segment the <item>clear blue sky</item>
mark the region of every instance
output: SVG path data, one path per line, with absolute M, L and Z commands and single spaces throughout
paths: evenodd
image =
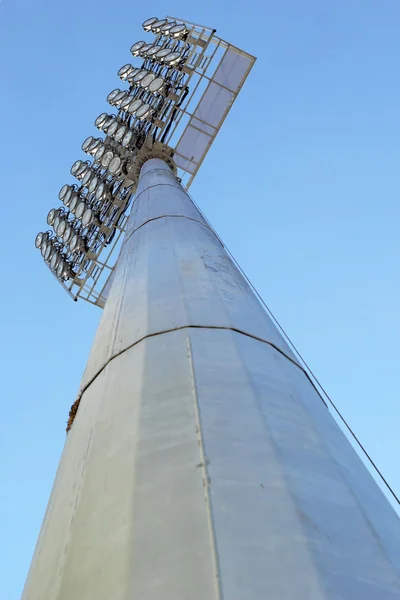
M 197 6 L 179 1 L 147 3 L 94 1 L 0 0 L 1 108 L 2 225 L 1 364 L 2 395 L 0 429 L 1 482 L 0 511 L 0 600 L 19 600 L 65 438 L 65 422 L 76 393 L 101 311 L 82 302 L 74 304 L 47 270 L 33 244 L 35 233 L 44 227 L 47 210 L 56 205 L 60 185 L 71 180 L 68 169 L 80 153 L 81 141 L 94 132 L 93 119 L 106 108 L 105 95 L 117 85 L 116 69 L 130 60 L 129 46 L 144 36 L 140 25 L 146 17 L 169 14 L 215 26 L 220 35 L 256 55 L 259 60 L 193 185 L 192 194 L 260 291 L 397 492 L 400 493 L 399 454 L 399 317 L 400 123 L 399 38 L 400 6 L 399 0 L 301 0 L 250 2 L 205 0 Z

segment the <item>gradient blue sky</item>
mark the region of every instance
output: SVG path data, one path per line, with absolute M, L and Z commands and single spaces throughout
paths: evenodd
M 16 0 L 0 0 L 1 108 L 2 233 L 1 356 L 2 395 L 0 429 L 1 480 L 0 485 L 0 600 L 19 600 L 65 438 L 65 422 L 76 393 L 101 311 L 82 302 L 74 304 L 47 270 L 33 244 L 35 233 L 44 227 L 47 211 L 56 204 L 60 185 L 71 180 L 68 169 L 80 153 L 81 141 L 94 132 L 93 119 L 106 108 L 105 95 L 117 85 L 116 70 L 130 60 L 129 45 L 144 37 L 140 25 L 146 17 L 168 14 L 215 26 L 220 35 L 257 56 L 259 60 L 190 191 L 281 322 L 393 486 L 400 494 L 399 453 L 399 269 L 400 127 L 399 38 L 400 6 L 399 0 L 301 0 L 250 2 L 205 0 L 198 5 L 175 0 L 170 3 L 91 0 L 61 2 Z

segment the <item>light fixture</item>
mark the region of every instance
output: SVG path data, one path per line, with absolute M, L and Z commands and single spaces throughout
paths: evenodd
M 167 24 L 167 20 L 165 19 L 160 19 L 162 20 L 158 20 L 151 24 L 150 29 L 151 27 L 152 32 L 157 34 L 158 33 L 160 32 L 161 28 Z
M 48 235 L 47 233 L 39 232 L 36 237 L 35 240 L 35 244 L 36 248 L 40 248 L 43 242 L 47 239 Z
M 88 208 L 87 208 L 84 213 L 82 217 L 82 225 L 85 227 L 92 223 L 92 222 L 94 219 L 94 214 L 92 209 Z
M 89 190 L 89 193 L 94 193 L 94 191 L 95 191 L 99 181 L 99 178 L 96 176 L 94 176 L 90 183 L 88 190 Z
M 125 65 L 119 69 L 118 74 L 118 75 L 123 81 L 126 80 L 129 75 L 129 74 L 133 69 L 134 68 L 131 64 L 127 64 Z
M 178 24 L 173 27 L 169 30 L 169 33 L 170 37 L 176 39 L 184 36 L 188 31 L 188 29 L 186 25 L 182 24 Z
M 139 54 L 142 57 L 146 57 L 147 53 L 149 50 L 149 49 L 153 47 L 153 44 L 147 44 L 141 48 Z
M 56 233 L 58 237 L 62 238 L 63 235 L 67 226 L 67 222 L 65 219 L 61 219 L 59 224 L 57 228 Z
M 80 219 L 82 216 L 86 208 L 86 203 L 83 201 L 81 201 L 77 206 L 75 213 L 77 219 Z
M 116 142 L 120 142 L 124 136 L 126 132 L 126 128 L 125 126 L 121 126 L 115 134 L 114 138 Z
M 60 221 L 60 217 L 61 216 L 57 215 L 54 220 L 53 225 L 52 225 L 55 232 L 56 232 L 57 229 Z
M 69 204 L 69 208 L 71 212 L 75 212 L 75 211 L 79 198 L 78 194 L 74 193 L 76 194 L 73 194 Z
M 132 115 L 134 115 L 138 109 L 143 103 L 142 100 L 138 99 L 136 100 L 134 100 L 130 105 L 128 109 L 128 113 Z
M 132 45 L 132 46 L 130 49 L 131 52 L 133 56 L 138 56 L 140 51 L 142 47 L 146 45 L 146 42 L 144 41 L 139 41 Z
M 63 234 L 62 239 L 64 244 L 67 244 L 72 234 L 72 229 L 71 227 L 67 222 L 65 230 Z
M 136 83 L 140 82 L 148 73 L 148 71 L 146 70 L 140 70 L 135 76 L 133 79 L 133 82 Z
M 69 264 L 62 260 L 58 264 L 56 272 L 58 278 L 60 279 L 64 279 L 64 280 L 69 278 L 69 272 L 68 265 Z
M 145 89 L 147 89 L 152 81 L 156 78 L 156 75 L 153 73 L 148 73 L 145 77 L 144 76 L 140 82 L 140 86 Z
M 64 184 L 60 190 L 58 197 L 61 200 L 59 201 L 64 201 L 64 199 L 66 195 L 70 188 L 71 187 L 67 184 Z
M 94 139 L 94 137 L 93 136 L 89 136 L 83 142 L 81 147 L 84 152 L 87 152 L 88 149 L 91 145 Z
M 114 98 L 113 103 L 115 106 L 119 106 L 128 94 L 128 91 L 122 91 Z
M 103 126 L 109 117 L 110 116 L 106 113 L 102 113 L 96 118 L 95 122 L 95 126 L 100 129 L 102 129 Z
M 146 58 L 151 59 L 161 48 L 161 46 L 157 45 L 151 45 L 149 49 L 146 52 Z
M 132 139 L 133 135 L 133 132 L 129 130 L 125 133 L 125 134 L 122 140 L 121 145 L 126 148 L 130 143 Z
M 69 244 L 69 248 L 71 252 L 72 252 L 76 251 L 79 247 L 79 237 L 77 233 L 74 233 L 70 239 Z
M 114 133 L 115 133 L 119 126 L 119 124 L 115 119 L 114 121 L 110 126 L 108 129 L 107 134 L 110 137 L 112 137 Z
M 152 25 L 158 21 L 158 19 L 157 17 L 153 17 L 148 19 L 141 25 L 146 32 L 151 30 Z
M 90 168 L 85 173 L 83 178 L 82 179 L 82 184 L 83 186 L 87 186 L 91 179 L 93 175 L 93 173 Z
M 42 242 L 40 249 L 42 256 L 44 257 L 48 244 L 48 241 L 46 240 Z
M 107 100 L 110 104 L 114 98 L 121 92 L 121 90 L 117 88 L 118 89 L 115 89 L 108 94 L 107 99 Z
M 50 210 L 47 216 L 47 222 L 49 226 L 53 225 L 55 219 L 58 214 L 59 211 L 58 210 L 53 208 L 53 209 Z
M 52 247 L 52 243 L 50 242 L 46 244 L 46 248 L 44 253 L 43 256 L 44 260 L 47 261 L 50 259 L 51 255 Z
M 54 252 L 51 258 L 50 264 L 50 268 L 54 271 L 56 271 L 59 264 L 60 260 L 62 260 L 60 256 L 57 252 Z
M 175 21 L 174 21 L 167 22 L 167 23 L 161 27 L 160 32 L 163 35 L 169 35 L 169 33 L 170 29 L 176 25 L 176 23 Z
M 170 52 L 169 54 L 164 57 L 164 63 L 169 66 L 174 66 L 179 63 L 182 59 L 182 56 L 180 52 Z
M 103 197 L 105 192 L 106 187 L 104 183 L 102 182 L 100 182 L 96 190 L 95 196 L 96 200 L 100 201 Z
M 127 95 L 122 101 L 120 104 L 120 108 L 124 110 L 127 110 L 127 108 L 132 101 L 133 100 L 133 96 Z
M 141 120 L 146 118 L 147 117 L 151 114 L 152 110 L 151 106 L 147 103 L 144 103 L 136 112 L 136 117 Z
M 107 150 L 104 154 L 101 163 L 104 168 L 107 168 L 112 160 L 114 156 L 113 152 L 109 150 Z
M 78 160 L 74 162 L 70 170 L 70 173 L 74 176 L 78 173 L 82 165 L 84 164 L 82 160 Z
M 108 168 L 109 172 L 113 174 L 117 174 L 120 170 L 122 165 L 122 161 L 120 157 L 114 157 L 111 161 Z
M 102 157 L 106 150 L 104 143 L 103 145 L 99 146 L 94 156 L 94 158 L 96 162 L 100 162 Z
M 87 153 L 88 153 L 93 156 L 97 150 L 100 144 L 102 144 L 102 139 L 100 138 L 96 138 L 98 139 L 94 139 L 94 140 L 89 148 L 88 147 Z
M 129 75 L 128 79 L 127 77 L 127 82 L 130 84 L 132 84 L 135 76 L 141 69 L 139 68 L 135 68 Z
M 160 93 L 164 90 L 165 81 L 163 77 L 156 77 L 149 85 L 149 92 L 156 94 L 156 93 Z
M 171 53 L 171 49 L 169 48 L 162 48 L 155 54 L 155 58 L 160 62 L 163 62 L 164 59 L 167 55 Z

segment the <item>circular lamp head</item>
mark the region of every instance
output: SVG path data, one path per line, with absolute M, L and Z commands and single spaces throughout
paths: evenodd
M 143 103 L 140 99 L 136 99 L 138 100 L 134 100 L 130 105 L 128 111 L 129 114 L 134 115 L 138 109 Z
M 56 270 L 61 259 L 60 255 L 56 252 L 53 252 L 50 263 L 50 266 L 53 271 L 57 271 Z
M 94 214 L 92 209 L 88 208 L 89 209 L 86 209 L 82 217 L 82 225 L 85 227 L 92 223 L 94 219 Z
M 121 158 L 119 157 L 114 157 L 111 161 L 109 165 L 109 172 L 114 175 L 115 174 L 116 174 L 120 171 L 122 164 Z
M 141 80 L 142 79 L 147 75 L 148 71 L 146 70 L 140 70 L 135 76 L 133 79 L 133 82 L 136 83 L 140 82 Z
M 140 82 L 141 87 L 145 89 L 147 89 L 152 81 L 156 78 L 156 75 L 153 73 L 148 73 L 145 77 L 144 76 Z
M 135 68 L 129 75 L 127 79 L 127 82 L 132 85 L 133 81 L 133 80 L 135 76 L 141 69 L 137 68 Z
M 178 24 L 173 27 L 169 30 L 169 36 L 175 39 L 182 37 L 188 32 L 188 28 L 183 24 Z
M 89 168 L 87 163 L 83 163 L 81 160 L 82 163 L 78 170 L 76 171 L 75 176 L 78 180 L 82 179 L 88 169 Z
M 126 111 L 130 103 L 132 102 L 133 98 L 133 97 L 128 94 L 122 101 L 120 104 L 120 108 Z
M 106 187 L 104 183 L 102 181 L 98 186 L 96 190 L 95 196 L 96 200 L 100 201 L 103 197 L 105 192 Z
M 41 246 L 40 249 L 42 256 L 44 257 L 48 244 L 47 240 L 45 241 L 43 241 Z
M 72 234 L 72 230 L 71 226 L 67 223 L 66 224 L 65 230 L 62 237 L 62 239 L 64 244 L 67 244 Z
M 169 35 L 169 31 L 176 25 L 175 21 L 167 22 L 167 23 L 161 27 L 160 32 L 163 35 Z
M 109 150 L 104 153 L 101 163 L 104 168 L 107 168 L 112 160 L 114 156 L 113 152 Z
M 71 252 L 73 252 L 77 249 L 78 245 L 79 237 L 77 233 L 73 233 L 73 234 L 70 239 L 69 244 L 69 248 Z
M 88 136 L 84 141 L 81 147 L 84 152 L 88 152 L 87 151 L 91 145 L 94 139 L 94 137 L 92 136 Z
M 165 19 L 160 19 L 162 20 L 158 20 L 151 24 L 150 29 L 151 27 L 152 32 L 157 34 L 158 33 L 162 30 L 160 29 L 167 24 L 167 20 Z
M 142 24 L 143 29 L 146 31 L 150 31 L 153 24 L 157 22 L 158 20 L 158 18 L 157 17 L 153 17 L 148 19 Z
M 44 239 L 44 235 L 43 232 L 39 232 L 41 233 L 38 233 L 35 239 L 35 244 L 36 248 L 40 248 L 42 243 Z
M 171 53 L 171 49 L 169 48 L 161 48 L 155 55 L 155 57 L 158 61 L 162 63 L 167 55 Z
M 85 173 L 84 177 L 82 179 L 82 184 L 83 186 L 87 186 L 91 179 L 93 174 L 91 170 L 89 168 Z
M 125 98 L 128 94 L 128 91 L 122 91 L 114 98 L 113 103 L 116 106 L 120 106 L 121 103 Z
M 133 132 L 129 130 L 125 133 L 125 134 L 121 142 L 122 146 L 126 148 L 130 143 L 132 139 L 133 135 Z
M 117 95 L 121 92 L 121 90 L 117 88 L 110 92 L 107 97 L 107 101 L 110 103 L 112 103 L 112 102 Z
M 170 52 L 164 59 L 164 63 L 169 66 L 174 66 L 178 64 L 181 61 L 182 57 L 180 52 Z
M 114 122 L 110 125 L 108 129 L 107 134 L 110 137 L 112 137 L 120 125 L 118 122 L 119 121 L 114 120 Z
M 102 157 L 106 150 L 105 146 L 102 144 L 97 150 L 94 156 L 94 158 L 96 162 L 100 162 Z
M 50 241 L 47 245 L 46 243 L 46 248 L 44 253 L 43 256 L 45 261 L 47 261 L 50 259 L 52 251 L 52 244 Z
M 57 268 L 56 272 L 57 276 L 59 279 L 63 279 L 65 280 L 69 278 L 68 273 L 68 265 L 65 261 L 61 260 L 58 265 Z
M 74 193 L 73 192 L 70 202 L 69 207 L 70 211 L 74 213 L 78 202 L 79 198 L 78 194 Z
M 149 104 L 145 103 L 136 111 L 136 117 L 141 120 L 145 119 L 146 118 L 151 115 L 152 110 L 151 106 Z
M 133 68 L 134 67 L 130 64 L 127 64 L 125 65 L 119 69 L 118 74 L 118 75 L 123 81 L 126 80 Z
M 99 178 L 96 176 L 91 180 L 88 190 L 89 188 L 89 193 L 94 193 L 99 182 Z
M 96 118 L 95 122 L 95 126 L 100 129 L 102 129 L 102 127 L 109 117 L 110 116 L 106 113 L 102 113 Z
M 58 197 L 60 201 L 64 201 L 64 197 L 65 197 L 67 193 L 70 188 L 71 187 L 67 184 L 64 184 L 60 190 Z
M 55 232 L 56 231 L 60 222 L 60 217 L 57 215 L 54 220 L 53 224 L 53 228 Z
M 67 226 L 67 221 L 64 219 L 61 219 L 57 228 L 56 233 L 58 237 L 62 237 L 64 233 Z
M 47 216 L 47 221 L 48 225 L 52 225 L 58 213 L 58 210 L 53 208 L 53 209 L 50 210 Z
M 121 126 L 115 134 L 114 138 L 116 142 L 120 142 L 124 136 L 126 132 L 126 128 L 125 126 Z
M 79 219 L 81 218 L 86 208 L 86 204 L 84 201 L 80 201 L 78 205 L 75 212 L 76 218 Z
M 165 81 L 163 77 L 156 77 L 149 85 L 149 91 L 154 94 L 160 93 L 164 90 Z
M 138 56 L 140 51 L 142 47 L 146 45 L 146 42 L 144 41 L 140 41 L 138 42 L 137 42 L 131 46 L 130 50 L 133 56 Z
M 141 48 L 139 52 L 140 56 L 144 58 L 145 56 L 146 58 L 147 53 L 150 48 L 152 48 L 153 44 L 147 44 Z
M 154 58 L 157 52 L 161 49 L 159 45 L 152 45 L 148 50 L 146 54 L 146 56 L 149 60 L 150 59 Z
M 75 176 L 79 171 L 83 164 L 84 164 L 82 160 L 78 160 L 74 162 L 70 170 L 70 173 Z
M 102 142 L 102 139 L 98 138 L 99 139 L 94 139 L 94 140 L 89 148 L 87 152 L 93 156 L 97 150 L 99 146 Z

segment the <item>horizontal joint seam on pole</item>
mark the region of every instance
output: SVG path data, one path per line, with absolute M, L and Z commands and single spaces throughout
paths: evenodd
M 160 182 L 147 187 L 138 194 L 136 195 L 135 196 L 134 202 L 136 202 L 141 195 L 148 190 L 154 188 L 154 187 L 165 186 L 173 187 L 181 191 L 186 195 L 186 192 L 178 185 L 180 184 L 176 185 L 169 183 L 164 183 Z
M 223 246 L 222 242 L 221 242 L 216 234 L 213 229 L 206 224 L 202 222 L 197 219 L 183 215 L 164 214 L 160 216 L 151 218 L 144 222 L 136 228 L 131 232 L 129 234 L 124 240 L 122 245 L 121 250 L 135 232 L 136 232 L 147 224 L 153 221 L 166 218 L 182 218 L 190 220 L 195 222 L 201 225 L 207 229 L 214 234 L 218 242 Z
M 236 328 L 223 326 L 186 325 L 149 334 L 148 334 L 139 339 L 110 357 L 100 369 L 81 390 L 78 395 L 77 400 L 80 400 L 85 392 L 106 367 L 110 364 L 110 362 L 146 339 L 186 329 L 211 329 L 232 331 L 268 345 L 275 349 L 279 353 L 302 371 L 310 382 L 313 387 L 324 404 L 328 408 L 326 403 L 318 391 L 316 387 L 306 371 L 303 367 L 275 345 L 273 343 Z

